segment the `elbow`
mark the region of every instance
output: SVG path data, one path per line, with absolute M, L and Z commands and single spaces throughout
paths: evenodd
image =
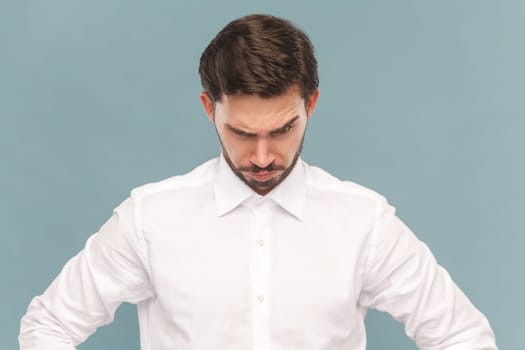
M 25 315 L 21 318 L 20 325 L 20 332 L 18 338 L 20 350 L 48 349 L 75 350 L 75 343 L 72 337 L 66 331 L 57 318 L 55 318 L 40 297 L 35 297 L 30 304 Z

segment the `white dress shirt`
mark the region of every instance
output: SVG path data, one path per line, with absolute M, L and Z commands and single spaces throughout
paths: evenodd
M 73 349 L 99 327 L 112 321 L 117 307 L 123 302 L 137 303 L 138 308 L 141 350 L 238 350 L 363 350 L 366 346 L 365 319 L 366 309 L 373 308 L 387 312 L 404 324 L 406 333 L 422 349 L 452 349 L 459 350 L 496 349 L 494 336 L 487 320 L 469 301 L 442 267 L 438 265 L 430 251 L 395 215 L 395 210 L 379 194 L 348 181 L 340 181 L 324 171 L 299 160 L 290 175 L 278 186 L 265 196 L 258 195 L 234 175 L 222 156 L 206 162 L 189 173 L 135 189 L 97 233 L 89 238 L 84 249 L 68 262 L 43 295 L 34 298 L 21 322 L 20 349 Z

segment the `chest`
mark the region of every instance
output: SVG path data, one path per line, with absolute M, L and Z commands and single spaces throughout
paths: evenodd
M 226 319 L 232 315 L 248 318 L 254 305 L 264 303 L 267 311 L 274 316 L 291 314 L 303 319 L 312 318 L 312 322 L 335 319 L 355 304 L 360 288 L 362 271 L 361 256 L 365 242 L 365 229 L 358 221 L 335 219 L 328 214 L 306 216 L 305 220 L 299 220 L 283 211 L 263 207 L 258 210 L 251 208 L 241 208 L 235 212 L 221 217 L 204 212 L 190 218 L 186 217 L 169 220 L 169 224 L 151 227 L 146 233 L 152 272 L 151 278 L 158 300 L 171 315 L 183 314 L 200 319 Z

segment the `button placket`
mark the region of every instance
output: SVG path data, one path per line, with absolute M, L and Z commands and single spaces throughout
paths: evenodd
M 252 240 L 253 244 L 252 265 L 252 319 L 253 323 L 252 342 L 254 350 L 264 349 L 268 349 L 270 345 L 269 336 L 269 301 L 268 297 L 269 287 L 269 277 L 270 260 L 268 243 L 270 234 L 269 218 L 271 209 L 268 201 L 261 201 L 252 208 Z

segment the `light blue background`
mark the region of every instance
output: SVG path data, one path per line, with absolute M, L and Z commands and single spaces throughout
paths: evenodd
M 131 188 L 188 171 L 201 162 L 219 154 L 214 130 L 206 119 L 198 100 L 200 85 L 197 70 L 200 53 L 219 30 L 232 19 L 255 11 L 287 17 L 310 34 L 319 60 L 321 98 L 308 130 L 303 158 L 341 178 L 354 180 L 383 194 L 398 208 L 399 215 L 430 248 L 477 307 L 487 315 L 495 331 L 500 349 L 522 349 L 524 329 L 524 188 L 525 2 L 521 0 L 489 1 L 285 1 L 140 1 L 0 0 L 0 219 L 2 231 L 0 349 L 16 349 L 19 321 L 32 297 L 42 292 L 64 265 L 111 214 L 111 210 L 128 195 Z M 79 349 L 138 349 L 138 329 L 135 309 L 127 304 L 118 311 L 115 323 L 101 329 Z M 371 311 L 368 320 L 369 349 L 415 349 L 400 325 L 386 315 Z

